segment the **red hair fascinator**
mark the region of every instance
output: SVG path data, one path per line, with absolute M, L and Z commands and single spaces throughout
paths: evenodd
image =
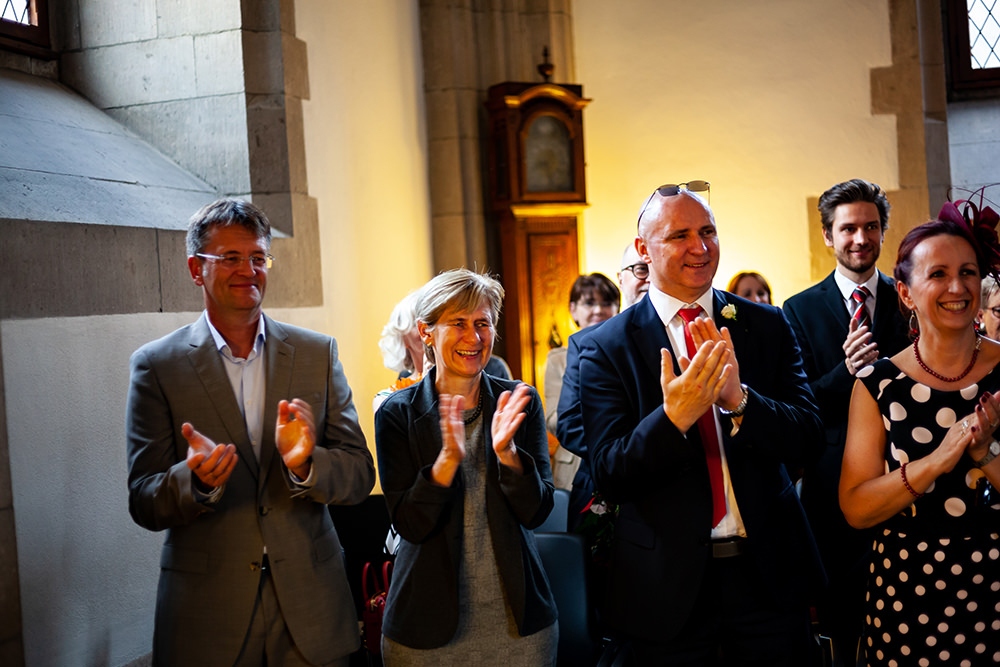
M 994 208 L 985 204 L 997 205 L 984 195 L 988 189 L 1000 185 L 999 183 L 985 186 L 970 193 L 968 198 L 945 202 L 937 218 L 965 225 L 970 231 L 977 245 L 979 253 L 986 262 L 986 271 L 1000 281 L 1000 241 L 997 230 L 1000 217 Z M 978 206 L 972 199 L 978 196 Z

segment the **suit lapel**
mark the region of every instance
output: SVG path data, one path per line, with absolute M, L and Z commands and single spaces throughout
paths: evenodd
M 893 326 L 894 311 L 899 308 L 898 296 L 894 286 L 894 282 L 880 273 L 877 288 L 873 337 L 888 340 Z
M 265 484 L 271 468 L 271 463 L 276 453 L 275 436 L 275 426 L 277 422 L 277 407 L 279 400 L 291 397 L 291 380 L 295 348 L 287 342 L 287 334 L 283 328 L 265 315 L 266 349 L 265 355 L 267 367 L 263 426 L 261 441 L 260 464 L 262 472 L 259 484 L 262 489 Z M 316 433 L 315 438 L 319 439 L 322 434 Z
M 225 428 L 229 439 L 236 447 L 238 453 L 256 477 L 257 471 L 257 462 L 252 449 L 244 418 L 235 397 L 218 350 L 209 330 L 204 313 L 192 331 L 192 335 L 189 342 L 192 348 L 188 355 L 190 361 L 206 392 Z
M 832 336 L 842 341 L 846 337 L 848 332 L 850 320 L 850 316 L 845 306 L 843 296 L 834 278 L 834 273 L 830 273 L 827 277 L 821 284 L 822 297 L 821 301 L 838 327 L 837 336 Z

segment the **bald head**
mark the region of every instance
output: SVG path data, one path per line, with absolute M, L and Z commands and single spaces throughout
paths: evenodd
M 644 209 L 638 223 L 637 251 L 650 268 L 650 281 L 661 291 L 685 302 L 693 302 L 711 287 L 719 263 L 719 246 L 714 217 L 711 210 L 702 198 L 683 189 L 679 194 L 665 197 L 655 193 Z
M 636 248 L 636 244 L 634 240 L 624 250 L 620 264 L 620 268 L 617 276 L 624 303 L 623 308 L 627 308 L 641 299 L 648 290 L 648 267 L 643 261 Z

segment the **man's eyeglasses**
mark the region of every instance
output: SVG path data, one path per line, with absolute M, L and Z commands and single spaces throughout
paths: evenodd
M 649 269 L 647 263 L 642 262 L 627 266 L 621 268 L 622 271 L 631 271 L 637 280 L 646 280 L 649 275 Z
M 710 193 L 710 182 L 702 180 L 695 180 L 689 182 L 677 184 L 665 184 L 660 186 L 647 198 L 640 211 L 637 222 L 640 220 L 644 212 L 654 195 L 659 194 L 663 197 L 670 197 L 679 194 L 683 189 L 692 192 L 703 192 Z
M 270 269 L 275 259 L 271 254 L 262 255 L 240 256 L 234 254 L 230 255 L 218 255 L 202 253 L 196 253 L 195 256 L 204 259 L 212 260 L 217 262 L 223 267 L 227 269 L 234 270 L 242 266 L 244 262 L 249 262 L 254 269 Z

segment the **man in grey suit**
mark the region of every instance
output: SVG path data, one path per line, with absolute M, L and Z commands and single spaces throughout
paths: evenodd
M 205 312 L 196 322 L 142 347 L 132 355 L 127 414 L 129 510 L 136 523 L 150 530 L 167 530 L 162 552 L 153 644 L 153 665 L 346 665 L 359 644 L 357 621 L 339 544 L 326 504 L 354 504 L 366 498 L 374 483 L 374 468 L 332 337 L 272 321 L 260 310 L 270 266 L 270 226 L 262 210 L 239 200 L 220 200 L 201 209 L 190 221 L 187 238 L 188 268 L 205 299 Z

